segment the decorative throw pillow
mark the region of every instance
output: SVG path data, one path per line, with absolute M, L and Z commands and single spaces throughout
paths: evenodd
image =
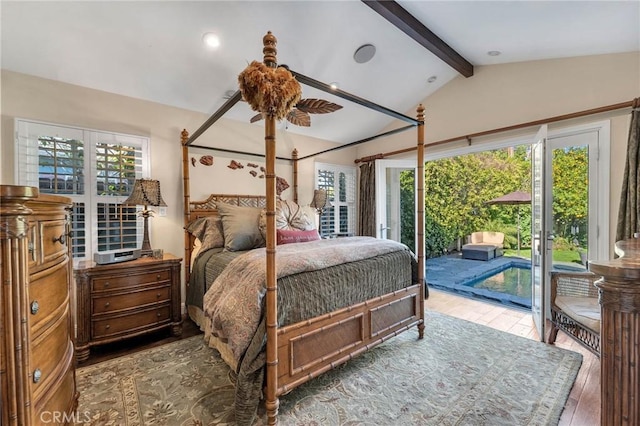
M 263 247 L 265 242 L 258 226 L 262 208 L 238 206 L 217 202 L 217 209 L 222 219 L 224 235 L 224 246 L 226 250 L 233 251 L 248 250 L 259 247 Z
M 209 216 L 196 219 L 189 223 L 185 229 L 189 232 L 201 242 L 200 252 L 203 252 L 209 249 L 224 247 L 224 238 L 222 221 L 220 217 L 216 216 Z
M 275 216 L 276 222 L 276 229 L 297 230 L 310 230 L 315 229 L 314 224 L 300 206 L 293 201 L 281 200 L 277 200 L 276 205 L 276 212 Z M 263 211 L 260 217 L 260 230 L 264 238 L 266 238 L 266 213 Z
M 295 230 L 277 229 L 277 245 L 305 242 L 319 240 L 320 236 L 316 229 L 310 230 Z
M 278 238 L 276 243 L 279 245 L 283 244 L 300 243 L 304 243 L 308 241 L 315 241 L 320 239 L 320 235 L 316 229 L 310 229 L 306 231 L 301 231 L 294 229 L 279 229 L 275 231 Z

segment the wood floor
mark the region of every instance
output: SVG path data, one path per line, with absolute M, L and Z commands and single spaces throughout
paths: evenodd
M 446 292 L 429 289 L 429 299 L 425 302 L 426 309 L 456 317 L 528 338 L 539 340 L 529 312 L 511 309 L 503 306 L 465 298 Z M 559 331 L 556 346 L 579 352 L 583 355 L 583 362 L 559 423 L 560 426 L 597 426 L 600 421 L 600 363 L 598 358 Z M 90 357 L 81 367 L 109 359 L 195 335 L 201 332 L 194 323 L 187 319 L 183 325 L 183 333 L 181 337 L 172 337 L 166 332 L 157 333 L 136 339 L 131 339 L 118 343 L 92 348 Z
M 488 303 L 454 295 L 447 292 L 429 289 L 429 297 L 425 303 L 425 309 L 456 317 L 528 338 L 539 340 L 531 315 L 527 311 L 510 309 L 500 305 Z M 556 346 L 578 352 L 583 355 L 583 362 L 567 402 L 559 423 L 562 426 L 595 426 L 600 424 L 600 363 L 597 357 L 560 331 L 556 341 Z

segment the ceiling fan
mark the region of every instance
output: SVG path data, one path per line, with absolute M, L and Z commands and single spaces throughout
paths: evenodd
M 322 99 L 309 98 L 307 99 L 301 99 L 291 111 L 286 116 L 287 121 L 295 125 L 305 127 L 310 127 L 311 123 L 311 119 L 309 114 L 324 114 L 334 112 L 342 108 L 342 106 Z M 251 124 L 263 119 L 263 114 L 257 114 L 250 119 Z

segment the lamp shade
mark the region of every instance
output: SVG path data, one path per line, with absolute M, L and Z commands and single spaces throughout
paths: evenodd
M 330 207 L 331 204 L 328 198 L 326 190 L 322 189 L 314 190 L 314 195 L 312 200 L 309 207 L 315 208 L 319 213 L 326 207 Z
M 122 204 L 126 205 L 163 206 L 167 206 L 162 197 L 160 189 L 160 182 L 157 180 L 141 178 L 143 179 L 136 179 L 133 190 L 127 200 Z

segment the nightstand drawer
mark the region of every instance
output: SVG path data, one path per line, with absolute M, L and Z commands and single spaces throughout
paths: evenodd
M 163 282 L 169 282 L 171 276 L 170 271 L 165 269 L 157 271 L 137 274 L 128 274 L 124 273 L 122 276 L 115 276 L 95 278 L 92 282 L 92 291 L 107 291 L 122 288 L 128 288 L 134 286 L 144 285 Z
M 143 330 L 151 326 L 163 323 L 168 323 L 170 319 L 171 309 L 169 305 L 165 305 L 157 308 L 128 315 L 113 317 L 108 319 L 98 320 L 94 320 L 92 326 L 92 337 L 95 339 L 109 337 L 120 333 L 129 334 L 138 330 Z
M 93 299 L 92 313 L 98 314 L 114 312 L 131 308 L 136 308 L 155 303 L 170 301 L 171 291 L 170 287 L 168 286 L 121 294 L 99 297 Z

